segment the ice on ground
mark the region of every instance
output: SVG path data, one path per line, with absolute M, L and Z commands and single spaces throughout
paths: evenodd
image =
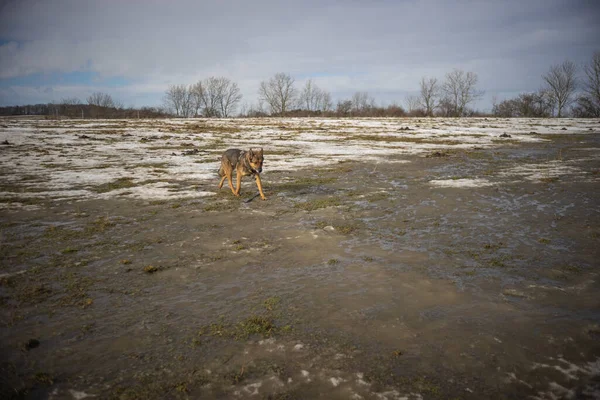
M 493 185 L 493 183 L 485 179 L 470 179 L 463 178 L 459 179 L 455 179 L 433 180 L 429 181 L 430 185 L 441 187 L 464 188 L 484 187 Z

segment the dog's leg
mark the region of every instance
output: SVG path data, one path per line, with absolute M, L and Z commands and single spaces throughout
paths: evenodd
M 232 173 L 233 171 L 231 169 L 227 171 L 227 177 L 229 185 L 229 186 L 231 190 L 234 195 L 237 195 L 233 185 L 232 178 Z
M 240 195 L 241 183 L 242 175 L 242 171 L 241 173 L 240 169 L 236 169 L 237 175 L 236 173 L 237 180 L 236 185 L 236 189 L 233 194 L 239 197 Z
M 218 187 L 220 190 L 222 187 L 224 182 L 227 177 L 225 174 L 221 179 L 219 184 Z
M 257 186 L 259 190 L 260 195 L 262 200 L 266 200 L 266 198 L 263 192 L 262 185 L 259 174 L 256 174 L 255 177 Z

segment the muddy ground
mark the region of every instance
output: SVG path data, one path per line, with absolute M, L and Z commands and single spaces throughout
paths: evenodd
M 499 141 L 494 147 L 441 148 L 413 154 L 388 154 L 374 161 L 368 148 L 342 160 L 323 160 L 305 167 L 269 171 L 269 145 L 265 146 L 263 183 L 268 200 L 253 199 L 257 187 L 246 177 L 239 200 L 226 187 L 215 195 L 218 179 L 180 179 L 177 184 L 199 195 L 158 199 L 120 196 L 76 199 L 39 196 L 18 200 L 18 194 L 36 192 L 24 183 L 37 179 L 34 175 L 3 184 L 0 290 L 1 398 L 104 399 L 231 398 L 310 399 L 510 399 L 600 398 L 600 128 L 597 120 L 587 134 L 549 134 L 544 141 Z M 4 148 L 3 176 L 20 174 L 18 163 L 6 161 L 19 151 L 8 143 Z M 541 166 L 535 179 L 515 179 L 516 171 L 527 171 L 532 165 Z M 134 187 L 130 180 L 125 188 L 106 186 L 97 194 Z M 206 164 L 215 172 L 219 163 Z M 283 159 L 296 157 L 291 150 Z M 10 144 L 17 136 L 5 136 Z

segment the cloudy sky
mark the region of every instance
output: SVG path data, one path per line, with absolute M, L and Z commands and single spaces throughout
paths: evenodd
M 537 90 L 542 84 L 541 76 L 553 65 L 568 59 L 580 65 L 589 62 L 594 51 L 600 51 L 600 1 L 594 0 L 395 0 L 304 1 L 266 0 L 244 1 L 136 0 L 0 0 L 0 105 L 43 103 L 74 96 L 84 100 L 93 92 L 100 91 L 110 94 L 126 106 L 160 105 L 169 84 L 190 84 L 211 76 L 226 76 L 239 84 L 246 104 L 256 104 L 258 84 L 278 72 L 285 72 L 294 77 L 298 87 L 311 78 L 320 88 L 330 91 L 334 101 L 350 97 L 355 91 L 367 91 L 380 104 L 403 103 L 407 95 L 416 93 L 421 76 L 441 79 L 454 68 L 478 73 L 478 88 L 485 91 L 485 96 L 476 106 L 481 110 L 489 109 L 493 95 L 502 100 L 524 91 Z

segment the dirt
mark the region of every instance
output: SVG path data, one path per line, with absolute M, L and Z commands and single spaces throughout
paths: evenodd
M 249 178 L 242 182 L 242 198 L 235 198 L 226 186 L 216 195 L 157 200 L 113 197 L 73 199 L 36 198 L 21 208 L 4 209 L 0 215 L 2 230 L 0 280 L 2 398 L 105 399 L 231 398 L 310 399 L 419 399 L 600 398 L 600 185 L 600 132 L 577 136 L 555 135 L 542 142 L 506 142 L 484 149 L 432 149 L 430 153 L 387 155 L 378 162 L 358 154 L 348 161 L 323 161 L 311 167 L 268 172 L 269 151 L 265 147 L 264 201 L 254 198 L 256 187 Z M 214 180 L 179 180 L 177 185 L 201 192 L 217 191 L 216 161 Z M 527 179 L 532 165 L 548 165 L 536 179 Z M 3 172 L 17 174 L 18 166 L 2 165 Z M 130 189 L 131 179 L 125 187 L 102 186 L 107 191 Z M 15 195 L 5 195 L 6 202 L 15 203 Z

